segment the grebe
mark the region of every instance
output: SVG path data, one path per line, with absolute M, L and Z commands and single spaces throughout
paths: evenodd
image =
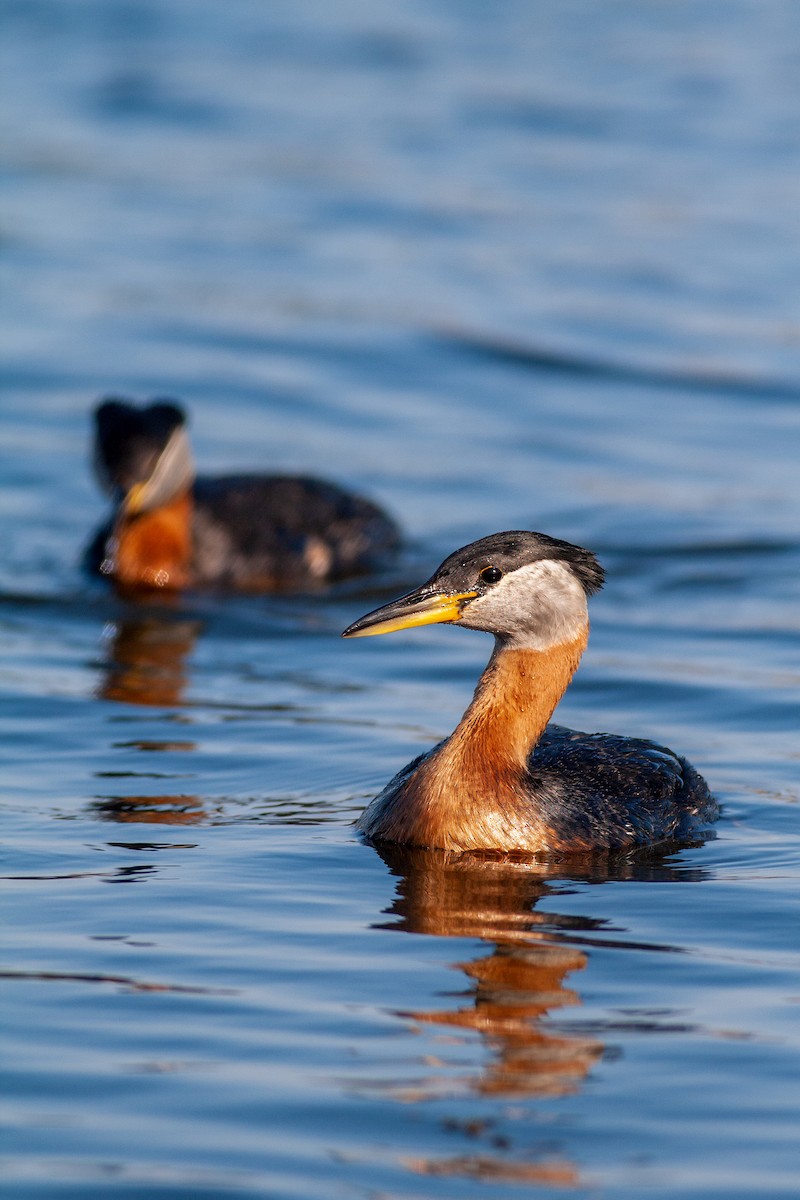
M 468 708 L 452 735 L 402 769 L 364 812 L 357 826 L 368 839 L 449 850 L 579 854 L 681 840 L 719 813 L 702 777 L 672 751 L 645 740 L 579 732 L 547 723 L 577 667 L 588 640 L 587 597 L 602 587 L 605 572 L 590 551 L 539 533 L 514 530 L 485 537 L 451 554 L 424 585 L 363 617 L 344 630 L 344 638 L 375 635 L 438 622 L 452 623 L 495 634 L 495 648 Z
M 179 590 L 185 587 L 218 587 L 251 592 L 300 589 L 370 569 L 399 546 L 396 524 L 372 502 L 319 479 L 289 476 L 239 475 L 215 478 L 195 477 L 184 412 L 174 401 L 155 401 L 141 408 L 118 398 L 108 398 L 97 406 L 94 463 L 99 482 L 115 499 L 113 518 L 97 532 L 85 556 L 89 571 L 110 577 L 123 589 Z

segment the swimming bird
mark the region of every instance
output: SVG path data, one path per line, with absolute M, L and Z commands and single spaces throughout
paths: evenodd
M 607 734 L 586 734 L 548 723 L 578 665 L 589 636 L 587 598 L 602 586 L 605 573 L 593 554 L 582 548 L 537 532 L 511 531 L 487 536 L 451 554 L 422 586 L 358 619 L 344 631 L 343 637 L 370 636 L 442 621 L 494 634 L 496 645 L 471 702 L 452 735 L 402 769 L 366 809 L 357 826 L 369 840 L 452 850 L 574 854 L 680 841 L 718 813 L 704 780 L 685 759 L 650 741 Z
M 332 483 L 309 477 L 250 474 L 196 478 L 184 410 L 174 401 L 158 400 L 142 407 L 112 396 L 100 403 L 95 412 L 94 467 L 99 480 L 114 500 L 112 518 L 96 533 L 86 553 L 86 565 L 90 572 L 110 577 L 121 589 L 155 589 L 174 591 L 189 587 L 211 587 L 250 592 L 297 590 L 369 570 L 394 551 L 400 542 L 397 526 L 377 505 Z

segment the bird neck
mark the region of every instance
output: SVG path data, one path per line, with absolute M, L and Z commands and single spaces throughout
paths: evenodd
M 455 730 L 436 755 L 448 771 L 455 769 L 466 781 L 485 777 L 490 773 L 505 776 L 524 772 L 531 752 L 542 734 L 576 670 L 588 640 L 588 622 L 574 638 L 543 650 L 511 648 L 499 642 L 478 684 L 472 701 Z
M 175 590 L 186 587 L 190 579 L 192 498 L 188 490 L 156 509 L 130 517 L 123 516 L 118 520 L 114 533 L 116 544 L 114 575 L 117 584 L 123 588 L 148 588 Z
M 510 648 L 499 643 L 478 684 L 474 698 L 452 735 L 425 759 L 399 788 L 389 791 L 366 811 L 359 828 L 375 839 L 461 851 L 493 846 L 504 850 L 538 851 L 550 845 L 544 816 L 531 807 L 530 787 L 526 774 L 529 755 L 541 735 L 577 667 L 588 639 L 588 622 L 573 639 L 544 650 Z

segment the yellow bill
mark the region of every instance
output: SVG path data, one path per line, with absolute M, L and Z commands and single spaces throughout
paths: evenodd
M 475 591 L 451 594 L 425 594 L 417 590 L 364 616 L 349 626 L 343 633 L 342 637 L 353 637 L 372 636 L 395 632 L 414 627 L 438 623 L 458 621 L 465 603 L 478 595 Z

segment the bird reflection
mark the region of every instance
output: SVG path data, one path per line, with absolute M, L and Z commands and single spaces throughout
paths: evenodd
M 97 693 L 101 698 L 134 705 L 165 707 L 180 706 L 188 676 L 187 662 L 201 629 L 201 622 L 179 617 L 160 607 L 157 611 L 153 610 L 120 619 L 106 629 L 103 674 Z M 205 822 L 209 815 L 201 799 L 196 795 L 132 795 L 100 797 L 91 806 L 97 817 L 121 823 L 138 823 L 172 825 L 190 825 Z M 183 739 L 149 740 L 120 743 L 123 748 L 134 748 L 146 753 L 194 751 L 196 743 Z M 100 777 L 115 776 L 120 772 L 100 772 Z M 159 778 L 158 772 L 149 772 L 152 777 Z
M 192 651 L 201 626 L 201 622 L 154 614 L 122 618 L 111 627 L 103 680 L 98 693 L 102 698 L 132 704 L 154 706 L 180 705 L 187 680 L 186 661 Z
M 581 948 L 605 923 L 593 918 L 534 911 L 541 898 L 558 895 L 552 885 L 556 878 L 599 882 L 637 878 L 663 881 L 696 878 L 696 873 L 652 859 L 593 857 L 569 865 L 450 853 L 445 851 L 382 845 L 378 852 L 398 879 L 396 895 L 387 912 L 391 919 L 382 927 L 443 937 L 476 938 L 491 945 L 490 951 L 455 965 L 469 982 L 453 1006 L 400 1013 L 426 1025 L 478 1031 L 490 1052 L 487 1063 L 462 1083 L 475 1095 L 506 1100 L 564 1096 L 577 1091 L 607 1049 L 602 1040 L 583 1032 L 553 1028 L 545 1019 L 582 1002 L 570 978 L 588 965 L 588 954 Z M 459 1131 L 484 1142 L 480 1153 L 409 1160 L 405 1164 L 419 1174 L 465 1176 L 477 1179 L 572 1187 L 583 1182 L 573 1161 L 543 1152 L 520 1162 L 506 1137 L 492 1137 L 491 1122 L 477 1121 Z M 408 1101 L 432 1099 L 451 1087 L 452 1075 L 437 1079 L 435 1062 L 427 1079 L 403 1088 L 399 1098 Z
M 174 825 L 192 825 L 206 822 L 209 816 L 200 798 L 193 795 L 173 795 L 151 796 L 128 795 L 101 798 L 93 803 L 92 808 L 98 817 L 120 823 L 132 823 Z
M 423 1023 L 475 1029 L 488 1041 L 493 1054 L 487 1068 L 470 1083 L 473 1090 L 486 1095 L 560 1095 L 575 1089 L 604 1051 L 602 1043 L 584 1036 L 560 1034 L 542 1025 L 542 1018 L 558 1009 L 580 1004 L 579 995 L 564 982 L 570 974 L 585 969 L 588 956 L 579 948 L 553 940 L 553 925 L 589 928 L 594 923 L 533 912 L 536 903 L 550 892 L 543 865 L 464 855 L 453 857 L 442 851 L 381 846 L 381 855 L 393 871 L 401 877 L 390 913 L 398 918 L 391 926 L 413 932 L 456 937 L 475 937 L 494 943 L 491 953 L 457 965 L 469 979 L 468 1002 L 451 1009 L 408 1013 Z

